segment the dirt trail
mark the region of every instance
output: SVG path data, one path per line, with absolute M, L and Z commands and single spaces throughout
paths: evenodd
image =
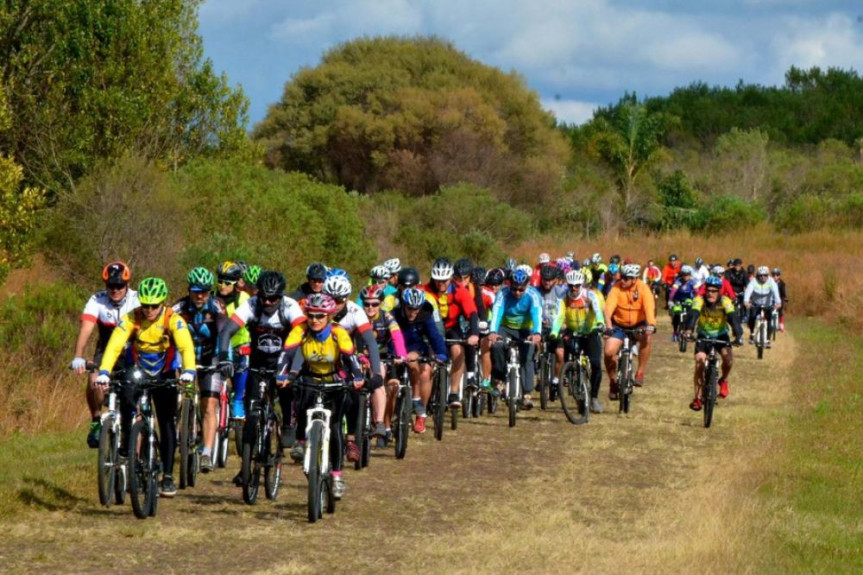
M 758 545 L 757 505 L 746 481 L 764 454 L 769 427 L 764 421 L 785 409 L 795 340 L 785 333 L 760 362 L 751 346 L 740 348 L 731 381 L 731 396 L 717 406 L 713 429 L 703 429 L 700 415 L 690 411 L 692 355 L 678 353 L 663 324 L 644 388 L 637 391 L 630 416 L 618 416 L 616 406 L 603 399 L 607 411 L 584 426 L 570 426 L 559 408 L 522 413 L 516 428 L 508 429 L 503 414 L 462 424 L 457 432 L 448 431 L 440 444 L 430 434 L 412 437 L 406 461 L 395 461 L 390 451 L 374 452 L 371 467 L 361 472 L 347 471 L 348 494 L 333 515 L 312 526 L 305 522 L 305 480 L 296 465 L 287 467 L 278 501 L 244 506 L 239 491 L 228 483 L 239 463 L 202 478 L 200 486 L 160 503 L 158 518 L 138 522 L 127 507 L 99 508 L 94 491 L 81 494 L 66 510 L 33 512 L 6 522 L 0 549 L 0 571 L 116 572 L 136 565 L 164 572 L 339 572 L 404 571 L 427 568 L 458 572 L 618 572 L 626 568 L 648 573 L 691 571 L 696 564 L 701 572 L 748 572 L 752 546 Z

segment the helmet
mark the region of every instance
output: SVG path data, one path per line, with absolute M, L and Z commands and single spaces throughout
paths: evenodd
M 769 275 L 769 268 L 766 266 L 758 266 L 756 275 Z
M 267 270 L 260 273 L 257 285 L 260 296 L 270 298 L 283 296 L 286 283 L 284 276 L 279 272 L 271 270 Z
M 585 258 L 582 263 L 582 267 L 588 267 L 591 265 L 591 261 L 593 261 L 589 258 Z
M 781 275 L 781 270 L 778 268 L 774 268 L 772 272 L 772 274 L 776 276 Z
M 326 271 L 325 278 L 326 279 L 333 277 L 343 277 L 349 280 L 349 275 L 345 269 L 339 268 L 331 268 Z
M 248 270 L 249 266 L 244 260 L 236 260 L 236 264 L 241 270 L 244 275 L 247 270 Z
M 553 280 L 557 278 L 559 274 L 559 269 L 555 265 L 549 264 L 544 264 L 540 271 L 540 276 L 542 280 Z
M 693 271 L 692 267 L 688 265 L 683 265 L 680 270 L 680 274 L 683 275 L 690 275 L 694 272 Z
M 381 280 L 388 280 L 392 277 L 392 273 L 385 265 L 379 265 L 374 267 L 370 271 L 370 278 L 376 281 Z
M 730 267 L 734 265 L 734 261 L 733 259 L 729 259 L 727 262 L 726 267 Z
M 641 271 L 640 265 L 631 263 L 623 266 L 621 272 L 622 277 L 627 278 L 637 278 Z
M 706 286 L 722 288 L 722 281 L 719 277 L 713 276 L 709 276 L 705 281 Z
M 619 265 L 616 263 L 610 263 L 608 267 L 608 272 L 612 274 L 617 274 L 619 271 Z
M 479 266 L 477 266 L 472 269 L 471 275 L 472 281 L 477 285 L 481 285 L 485 282 L 487 274 L 486 268 Z
M 669 259 L 670 262 L 673 262 L 678 260 L 678 256 L 675 254 L 671 254 L 668 259 Z
M 582 264 L 579 260 L 575 259 L 570 264 L 571 269 L 577 270 L 581 268 Z
M 717 265 L 713 267 L 712 272 L 714 274 L 717 276 L 721 276 L 725 273 L 725 269 L 722 265 Z
M 611 264 L 619 264 L 621 260 L 621 259 L 620 255 L 616 254 L 610 257 L 609 262 Z
M 754 274 L 756 270 L 756 267 L 753 265 L 751 264 L 747 266 L 747 273 L 750 274 Z
M 259 278 L 262 271 L 261 267 L 257 265 L 250 265 L 245 272 L 243 277 L 244 281 L 248 284 L 256 284 Z
M 425 301 L 425 297 L 424 292 L 417 288 L 412 287 L 405 290 L 402 295 L 402 301 L 406 306 L 416 308 L 422 306 Z
M 742 265 L 743 261 L 741 258 L 735 258 L 733 261 L 733 265 Z
M 528 276 L 529 277 L 531 276 L 533 272 L 533 268 L 529 265 L 525 264 L 520 264 L 514 269 L 524 271 Z
M 327 272 L 327 268 L 322 264 L 318 262 L 314 262 L 307 267 L 306 271 L 306 275 L 307 279 L 312 280 L 324 280 L 326 276 Z
M 128 265 L 121 261 L 115 261 L 105 265 L 102 271 L 102 278 L 105 283 L 116 284 L 127 284 L 131 278 L 131 271 L 128 266 Z
M 336 310 L 336 305 L 332 297 L 323 293 L 312 293 L 306 299 L 304 308 L 305 312 L 324 313 L 331 316 Z
M 567 284 L 574 286 L 575 285 L 581 285 L 585 283 L 585 277 L 583 273 L 579 271 L 571 271 L 566 274 L 566 280 Z
M 694 262 L 696 267 L 700 267 L 704 262 L 703 258 L 699 257 L 697 257 Z
M 141 281 L 138 287 L 138 295 L 140 303 L 146 305 L 160 304 L 166 300 L 168 292 L 167 285 L 163 279 L 156 277 L 147 277 Z
M 508 272 L 512 273 L 511 272 L 515 270 L 518 264 L 517 264 L 516 260 L 510 257 L 506 259 L 504 269 Z
M 602 262 L 602 258 L 600 253 L 594 253 L 591 257 L 590 261 L 594 264 L 598 264 Z
M 498 286 L 502 284 L 505 277 L 505 272 L 500 268 L 494 268 L 487 273 L 485 280 L 485 285 L 490 286 Z
M 243 270 L 238 264 L 232 261 L 225 261 L 220 264 L 217 269 L 218 278 L 220 281 L 225 280 L 235 282 L 239 280 L 243 275 Z
M 407 267 L 401 269 L 398 273 L 398 284 L 407 287 L 412 287 L 416 285 L 420 282 L 420 277 L 418 271 L 412 267 Z
M 379 286 L 375 284 L 370 284 L 372 285 L 367 285 L 362 288 L 359 294 L 361 301 L 377 300 L 381 300 L 383 297 L 383 290 Z
M 550 263 L 551 259 L 549 254 L 547 253 L 542 253 L 539 255 L 538 262 L 540 264 L 545 264 Z
M 474 267 L 471 261 L 467 258 L 463 258 L 456 261 L 454 265 L 454 272 L 456 276 L 461 277 L 465 277 L 470 276 Z
M 521 286 L 527 284 L 530 278 L 528 273 L 521 269 L 516 269 L 511 276 L 511 283 L 514 285 Z
M 392 258 L 385 261 L 382 265 L 389 270 L 391 275 L 396 274 L 400 272 L 402 268 L 399 258 Z
M 189 285 L 189 289 L 193 291 L 207 291 L 211 290 L 214 282 L 214 276 L 206 267 L 195 267 L 187 274 L 187 280 Z
M 431 272 L 431 279 L 439 281 L 445 281 L 451 279 L 454 273 L 454 269 L 452 264 L 448 258 L 438 258 L 433 264 Z
M 346 298 L 351 294 L 352 288 L 351 284 L 348 278 L 344 276 L 334 275 L 327 278 L 324 283 L 323 290 L 324 293 L 334 298 Z

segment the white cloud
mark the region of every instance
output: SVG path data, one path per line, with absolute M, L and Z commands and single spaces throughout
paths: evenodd
M 559 121 L 571 124 L 581 124 L 591 119 L 593 115 L 594 110 L 598 108 L 599 104 L 592 102 L 588 102 L 573 100 L 543 99 L 540 103 L 545 110 L 552 112 Z
M 858 24 L 851 17 L 841 14 L 835 13 L 818 18 L 802 18 L 790 16 L 783 19 L 783 27 L 772 36 L 770 43 L 772 62 L 771 71 L 772 81 L 781 83 L 784 74 L 791 65 L 803 68 L 816 66 L 825 67 L 859 68 L 863 62 L 863 34 L 859 30 Z

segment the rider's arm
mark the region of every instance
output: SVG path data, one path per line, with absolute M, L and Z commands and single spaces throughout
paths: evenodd
M 195 348 L 190 331 L 186 323 L 179 314 L 175 314 L 170 318 L 169 328 L 176 347 L 181 357 L 183 372 L 196 373 L 196 359 Z
M 363 378 L 363 374 L 356 356 L 355 350 L 352 339 L 344 329 L 337 327 L 333 327 L 333 335 L 337 345 L 342 367 L 347 373 L 350 380 L 358 380 Z M 377 351 L 377 347 L 375 343 L 370 349 Z M 380 374 L 380 371 L 372 371 L 373 374 Z
M 756 280 L 752 279 L 754 280 L 750 280 L 745 289 L 744 294 L 744 304 L 749 304 L 751 297 L 753 291 L 754 291 Z
M 781 299 L 777 283 L 771 279 L 771 290 L 773 294 L 774 304 L 777 308 L 781 307 L 782 303 L 782 299 Z
M 217 349 L 219 350 L 218 355 L 220 360 L 224 361 L 228 360 L 231 349 L 231 338 L 241 329 L 242 325 L 236 317 L 235 313 L 229 320 L 225 322 L 219 332 Z
M 303 355 L 299 350 L 308 327 L 304 324 L 293 327 L 287 337 L 277 363 L 277 373 L 283 374 L 286 370 L 298 372 L 302 365 L 304 360 Z
M 498 333 L 502 319 L 504 308 L 504 290 L 507 288 L 503 288 L 496 295 L 492 308 L 491 316 L 489 324 L 489 331 L 492 333 Z
M 551 326 L 551 335 L 556 338 L 558 337 L 561 329 L 564 323 L 565 317 L 565 309 L 562 297 L 561 299 L 558 299 L 558 305 L 553 322 Z
M 359 333 L 363 343 L 367 349 L 373 375 L 374 374 L 381 374 L 380 361 L 380 352 L 372 329 L 367 329 Z
M 78 336 L 75 347 L 74 357 L 83 357 L 84 351 L 87 343 L 96 325 L 96 322 L 86 317 L 82 317 Z
M 613 286 L 607 297 L 604 312 L 604 317 L 606 328 L 611 329 L 611 321 L 618 304 L 619 290 L 617 286 Z
M 446 344 L 443 337 L 437 329 L 433 318 L 430 316 L 425 319 L 425 327 L 426 335 L 429 339 L 436 356 L 440 358 L 448 358 L 448 353 Z
M 592 308 L 594 314 L 596 325 L 605 325 L 605 319 L 604 312 L 599 297 L 593 292 L 588 290 L 588 300 Z
M 463 287 L 458 287 L 455 292 L 458 304 L 461 309 L 464 316 L 469 321 L 469 335 L 479 336 L 478 319 L 478 310 L 475 302 L 468 289 Z
M 542 301 L 538 291 L 534 288 L 528 288 L 529 296 L 531 300 L 531 309 L 530 311 L 531 315 L 532 329 L 534 334 L 542 334 Z
M 390 332 L 395 356 L 402 359 L 407 357 L 407 351 L 403 334 L 397 323 L 393 320 L 390 325 Z
M 132 334 L 135 322 L 131 314 L 126 314 L 120 321 L 117 326 L 113 331 L 103 355 L 101 364 L 99 367 L 100 371 L 111 372 L 118 358 Z

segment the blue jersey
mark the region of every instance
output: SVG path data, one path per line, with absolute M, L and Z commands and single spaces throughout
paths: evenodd
M 404 338 L 406 348 L 408 352 L 414 352 L 422 355 L 427 353 L 430 344 L 437 359 L 444 361 L 448 360 L 448 353 L 445 342 L 436 324 L 432 313 L 424 305 L 414 322 L 409 322 L 405 315 L 404 306 L 399 306 L 392 312 L 392 316 L 398 324 Z
M 541 334 L 542 318 L 542 299 L 537 289 L 530 286 L 520 297 L 516 297 L 511 291 L 510 287 L 504 287 L 497 294 L 492 310 L 490 326 L 490 331 L 496 334 L 501 326 L 513 329 L 531 329 L 534 333 Z

